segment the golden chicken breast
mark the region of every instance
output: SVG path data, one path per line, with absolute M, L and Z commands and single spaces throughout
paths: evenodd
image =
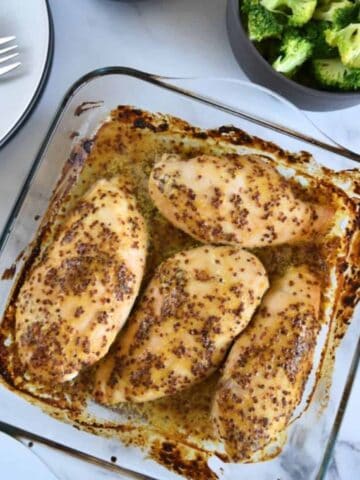
M 314 350 L 319 329 L 318 316 L 320 301 L 320 286 L 313 274 L 304 266 L 290 268 L 284 275 L 273 283 L 264 297 L 257 313 L 248 327 L 235 342 L 228 356 L 213 402 L 212 415 L 218 434 L 224 441 L 227 454 L 234 461 L 249 461 L 255 453 L 260 451 L 287 427 L 295 408 L 301 399 L 305 383 L 311 370 Z
M 204 155 L 189 159 L 183 159 L 177 155 L 163 155 L 162 160 L 154 166 L 149 181 L 149 192 L 152 199 L 162 214 L 177 227 L 197 239 L 205 243 L 236 244 L 246 247 L 258 247 L 296 242 L 307 239 L 317 231 L 324 229 L 328 225 L 332 210 L 319 206 L 314 206 L 296 198 L 289 185 L 281 175 L 259 155 L 230 156 L 222 158 Z
M 105 355 L 114 339 L 126 320 L 139 290 L 145 264 L 147 241 L 146 226 L 133 197 L 118 179 L 99 180 L 83 197 L 60 228 L 54 240 L 31 271 L 20 291 L 16 308 L 16 338 L 20 360 L 39 383 L 62 382 L 73 379 L 83 367 L 91 365 Z
M 155 273 L 135 311 L 129 319 L 126 327 L 119 336 L 109 354 L 100 365 L 96 374 L 94 396 L 99 402 L 110 405 L 125 401 L 142 402 L 156 399 L 182 390 L 204 379 L 219 366 L 235 337 L 246 327 L 268 286 L 268 279 L 263 266 L 255 256 L 237 247 L 221 246 L 204 246 L 176 254 L 162 263 Z

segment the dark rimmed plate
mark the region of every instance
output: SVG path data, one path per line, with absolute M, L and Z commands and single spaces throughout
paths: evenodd
M 7 141 L 14 135 L 29 117 L 37 103 L 44 89 L 50 70 L 53 56 L 54 44 L 54 29 L 48 0 L 33 0 L 27 3 L 20 0 L 3 0 L 1 7 L 0 29 L 1 36 L 16 35 L 19 53 L 19 59 L 22 64 L 20 68 L 0 78 L 0 101 L 1 107 L 0 130 L 0 147 L 4 146 Z

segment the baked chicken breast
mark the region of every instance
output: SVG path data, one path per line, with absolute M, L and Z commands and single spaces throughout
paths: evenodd
M 180 156 L 166 154 L 153 168 L 149 181 L 149 192 L 152 199 L 162 214 L 177 227 L 202 242 L 216 244 L 237 244 L 244 247 L 259 247 L 307 240 L 316 232 L 323 230 L 328 226 L 332 211 L 319 205 L 315 206 L 297 199 L 285 179 L 259 155 L 235 155 L 223 158 L 206 155 L 184 160 Z
M 144 270 L 147 244 L 147 234 L 144 220 L 137 208 L 135 199 L 117 177 L 110 180 L 100 180 L 91 187 L 61 226 L 53 241 L 30 272 L 20 291 L 16 307 L 16 340 L 20 359 L 30 374 L 41 383 L 59 383 L 74 379 L 83 367 L 93 364 L 105 355 L 114 339 L 126 320 L 138 293 Z
M 273 440 L 286 428 L 296 407 L 301 399 L 305 383 L 311 370 L 314 350 L 319 329 L 318 319 L 320 300 L 320 286 L 314 275 L 304 266 L 291 268 L 273 283 L 264 297 L 257 313 L 250 324 L 235 342 L 228 356 L 213 402 L 212 417 L 220 438 L 224 441 L 227 454 L 234 461 L 248 461 Z
M 94 396 L 101 404 L 112 405 L 123 401 L 142 402 L 152 400 L 178 392 L 202 380 L 211 374 L 222 362 L 233 340 L 246 327 L 268 286 L 268 279 L 263 266 L 255 256 L 237 247 L 225 246 L 203 246 L 178 253 L 165 261 L 158 267 L 141 300 L 114 344 L 108 356 L 100 363 L 95 376 Z

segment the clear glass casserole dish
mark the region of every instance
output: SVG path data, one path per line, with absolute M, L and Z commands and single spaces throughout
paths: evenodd
M 215 128 L 231 124 L 251 134 L 273 142 L 285 149 L 294 152 L 308 150 L 319 163 L 336 170 L 356 169 L 358 158 L 327 143 L 314 127 L 295 107 L 263 88 L 243 82 L 217 79 L 171 79 L 119 67 L 109 67 L 86 75 L 71 88 L 62 102 L 0 239 L 0 274 L 6 272 L 0 284 L 0 311 L 2 316 L 12 291 L 16 287 L 17 276 L 12 275 L 14 270 L 19 273 L 26 257 L 23 252 L 35 235 L 67 160 L 80 140 L 91 138 L 98 127 L 108 118 L 109 112 L 118 105 L 132 105 L 141 109 L 173 115 L 202 128 Z M 210 458 L 210 464 L 221 478 L 228 479 L 241 478 L 261 480 L 278 478 L 285 479 L 302 479 L 323 478 L 341 422 L 359 359 L 359 347 L 360 319 L 357 310 L 336 352 L 331 385 L 326 392 L 328 402 L 324 405 L 325 385 L 318 381 L 310 404 L 288 430 L 288 441 L 280 455 L 266 462 L 250 464 L 224 464 L 217 458 Z M 180 478 L 147 457 L 137 448 L 124 446 L 115 438 L 106 438 L 76 430 L 69 425 L 54 419 L 1 385 L 0 390 L 0 402 L 1 420 L 56 441 L 108 462 L 111 457 L 116 457 L 120 465 L 158 479 Z M 193 475 L 188 472 L 188 478 L 201 478 Z

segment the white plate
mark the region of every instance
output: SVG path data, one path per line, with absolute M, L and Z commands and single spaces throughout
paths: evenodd
M 0 147 L 15 133 L 31 111 L 45 83 L 51 61 L 53 41 L 52 29 L 47 0 L 1 0 L 0 21 L 0 37 L 4 36 L 15 35 L 20 55 L 16 60 L 21 61 L 22 65 L 12 72 L 0 78 Z
M 0 432 L 0 464 L 1 478 L 15 480 L 33 479 L 40 480 L 58 480 L 51 472 L 39 458 L 20 442 L 5 434 Z

